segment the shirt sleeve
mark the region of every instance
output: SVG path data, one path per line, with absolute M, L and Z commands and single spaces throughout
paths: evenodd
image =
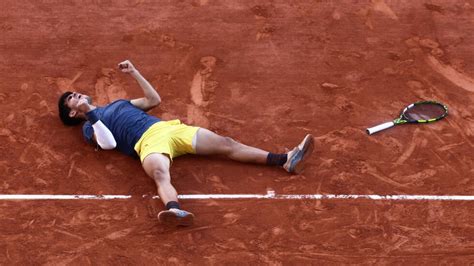
M 83 135 L 86 141 L 90 144 L 94 144 L 93 137 L 94 131 L 92 126 L 90 122 L 88 121 L 86 122 L 85 122 L 82 129 L 83 133 Z

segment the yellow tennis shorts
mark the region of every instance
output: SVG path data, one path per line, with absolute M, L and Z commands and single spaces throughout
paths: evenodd
M 148 129 L 145 132 L 135 145 L 134 149 L 140 157 L 141 163 L 150 153 L 160 153 L 169 155 L 170 159 L 189 153 L 194 154 L 196 153 L 195 148 L 193 146 L 193 140 L 199 128 L 199 127 L 190 126 L 182 124 L 180 120 L 173 120 L 169 121 L 161 121 L 154 124 Z

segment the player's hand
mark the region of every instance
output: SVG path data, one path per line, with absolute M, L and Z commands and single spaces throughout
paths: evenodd
M 118 64 L 119 69 L 123 72 L 126 73 L 133 73 L 137 71 L 133 64 L 128 60 L 126 60 Z
M 93 109 L 92 108 L 89 103 L 87 98 L 82 98 L 78 100 L 77 105 L 77 109 L 82 112 L 85 113 L 86 113 Z

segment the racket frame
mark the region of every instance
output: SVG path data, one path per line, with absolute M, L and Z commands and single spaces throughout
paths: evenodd
M 448 107 L 445 105 L 439 102 L 435 101 L 418 101 L 420 102 L 416 102 L 409 105 L 403 109 L 399 118 L 395 119 L 391 122 L 388 122 L 380 124 L 376 126 L 372 127 L 366 129 L 367 134 L 371 135 L 380 131 L 387 129 L 396 125 L 398 125 L 408 123 L 429 123 L 437 121 L 447 116 L 448 112 Z M 411 108 L 412 108 L 417 105 L 421 105 L 422 104 L 434 104 L 442 106 L 445 111 L 442 115 L 438 117 L 425 120 L 426 119 L 412 120 L 408 119 L 405 115 L 406 112 Z

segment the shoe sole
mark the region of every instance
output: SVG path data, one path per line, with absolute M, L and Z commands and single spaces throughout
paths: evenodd
M 174 212 L 170 211 L 162 211 L 158 214 L 158 218 L 161 223 L 167 226 L 177 226 L 175 227 L 182 226 L 189 226 L 193 225 L 194 219 L 194 215 L 191 213 L 183 217 L 178 217 Z
M 293 172 L 297 174 L 299 174 L 303 172 L 305 165 L 306 159 L 309 158 L 312 153 L 314 149 L 314 139 L 312 135 L 308 134 L 303 141 L 303 146 L 301 150 L 303 153 L 302 157 L 297 163 L 294 167 Z

